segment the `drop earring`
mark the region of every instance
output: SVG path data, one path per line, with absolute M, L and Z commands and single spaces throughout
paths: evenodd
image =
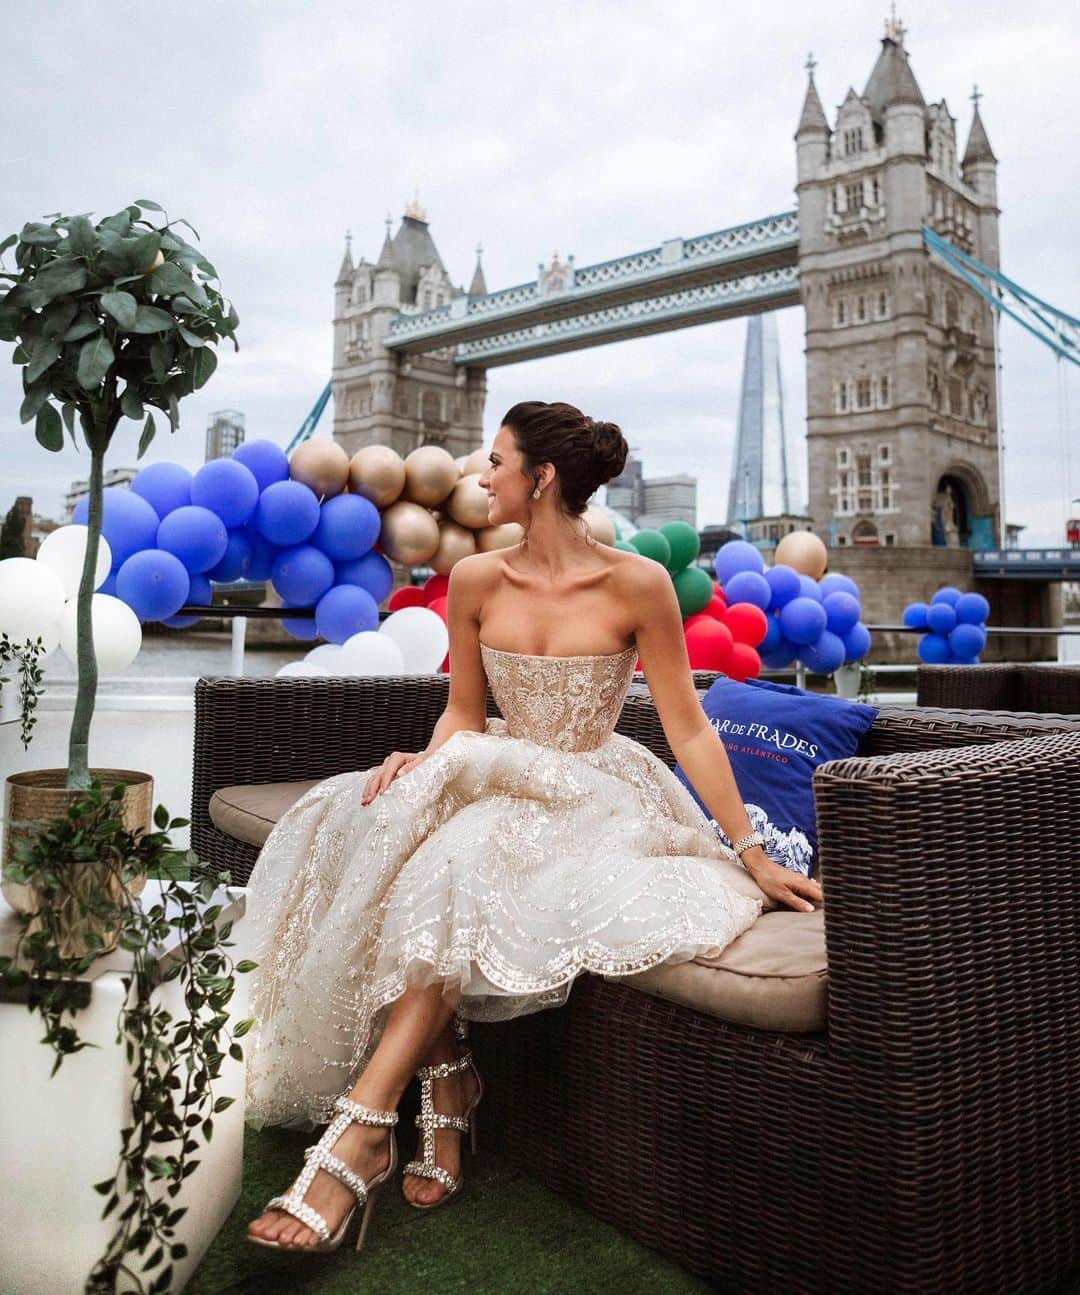
M 539 499 L 541 496 L 541 491 L 539 487 L 536 487 L 532 493 L 532 499 Z

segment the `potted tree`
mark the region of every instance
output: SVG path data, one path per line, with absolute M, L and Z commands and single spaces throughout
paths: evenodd
M 84 443 L 90 458 L 87 545 L 77 596 L 77 688 L 66 768 L 11 775 L 5 786 L 6 859 L 22 824 L 54 820 L 97 779 L 105 787 L 124 785 L 121 819 L 127 827 L 149 829 L 153 783 L 149 773 L 89 768 L 88 743 L 98 679 L 93 637 L 92 600 L 102 520 L 104 460 L 123 417 L 143 423 L 137 455 L 145 453 L 157 430 L 156 410 L 175 432 L 179 424 L 179 401 L 207 381 L 218 363 L 213 345 L 227 336 L 236 345 L 237 312 L 218 290 L 215 267 L 180 232 L 181 226 L 198 235 L 185 220 L 170 221 L 159 204 L 143 199 L 96 223 L 89 215 L 55 215 L 29 224 L 0 243 L 0 258 L 14 247 L 14 271 L 0 271 L 8 286 L 0 300 L 0 339 L 15 343 L 14 362 L 22 366 L 24 397 L 20 413 L 22 423 L 34 422 L 37 441 L 49 452 L 63 449 L 65 430 L 74 444 Z M 11 904 L 21 908 L 26 896 L 20 887 L 4 887 Z

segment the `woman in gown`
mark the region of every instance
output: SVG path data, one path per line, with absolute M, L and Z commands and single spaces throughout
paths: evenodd
M 310 1252 L 336 1248 L 359 1209 L 362 1241 L 371 1201 L 396 1168 L 393 1130 L 398 1102 L 414 1072 L 422 1078 L 419 1157 L 406 1167 L 404 1196 L 416 1208 L 434 1208 L 460 1191 L 460 1134 L 470 1131 L 483 1085 L 464 1043 L 463 1021 L 500 1019 L 565 1003 L 573 979 L 583 971 L 622 976 L 723 948 L 754 922 L 767 901 L 807 910 L 822 896 L 817 883 L 772 863 L 751 828 L 724 750 L 694 691 L 677 602 L 668 572 L 650 559 L 597 544 L 580 518 L 592 493 L 624 467 L 628 447 L 619 429 L 559 403 L 523 402 L 506 413 L 480 483 L 489 493 L 489 524 L 520 522 L 526 531 L 521 545 L 463 559 L 451 571 L 448 612 L 452 668 L 448 703 L 425 752 L 392 754 L 374 769 L 330 777 L 305 794 L 270 833 L 250 881 L 248 912 L 254 934 L 253 1029 L 248 1062 L 248 1119 L 254 1124 L 305 1127 L 332 1121 L 290 1190 L 248 1226 L 254 1243 Z M 743 873 L 671 770 L 643 746 L 613 731 L 639 656 L 672 751 L 739 854 Z M 504 719 L 485 719 L 485 690 L 489 683 Z

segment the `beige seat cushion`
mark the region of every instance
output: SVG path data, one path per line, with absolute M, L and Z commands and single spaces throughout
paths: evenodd
M 827 972 L 823 909 L 801 913 L 786 908 L 764 912 L 757 922 L 716 957 L 657 967 L 633 977 L 619 978 L 634 988 L 734 1023 L 760 1029 L 788 1032 L 817 1032 L 825 1029 L 827 1013 Z
M 321 780 L 300 781 L 234 786 L 223 788 L 214 793 L 209 804 L 209 816 L 214 825 L 222 832 L 238 840 L 261 848 L 280 817 L 308 791 Z

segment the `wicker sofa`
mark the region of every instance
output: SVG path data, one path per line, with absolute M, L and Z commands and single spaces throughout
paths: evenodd
M 683 989 L 581 977 L 564 1009 L 474 1029 L 474 1045 L 486 1080 L 485 1131 L 530 1173 L 728 1292 L 917 1294 L 1075 1291 L 1080 1240 L 1080 719 L 884 707 L 856 758 L 823 766 L 815 776 L 827 952 L 827 1019 L 808 1031 L 759 1028 L 687 1004 Z M 424 745 L 447 697 L 445 678 L 368 680 L 200 680 L 197 686 L 192 842 L 200 857 L 245 881 L 259 848 L 214 826 L 209 802 L 221 788 L 264 784 L 316 779 L 377 763 L 390 749 Z M 671 761 L 655 709 L 644 690 L 633 691 L 618 728 Z
M 972 666 L 919 666 L 917 680 L 918 705 L 955 708 L 996 709 L 1018 712 L 1080 714 L 1080 665 L 1004 663 Z

